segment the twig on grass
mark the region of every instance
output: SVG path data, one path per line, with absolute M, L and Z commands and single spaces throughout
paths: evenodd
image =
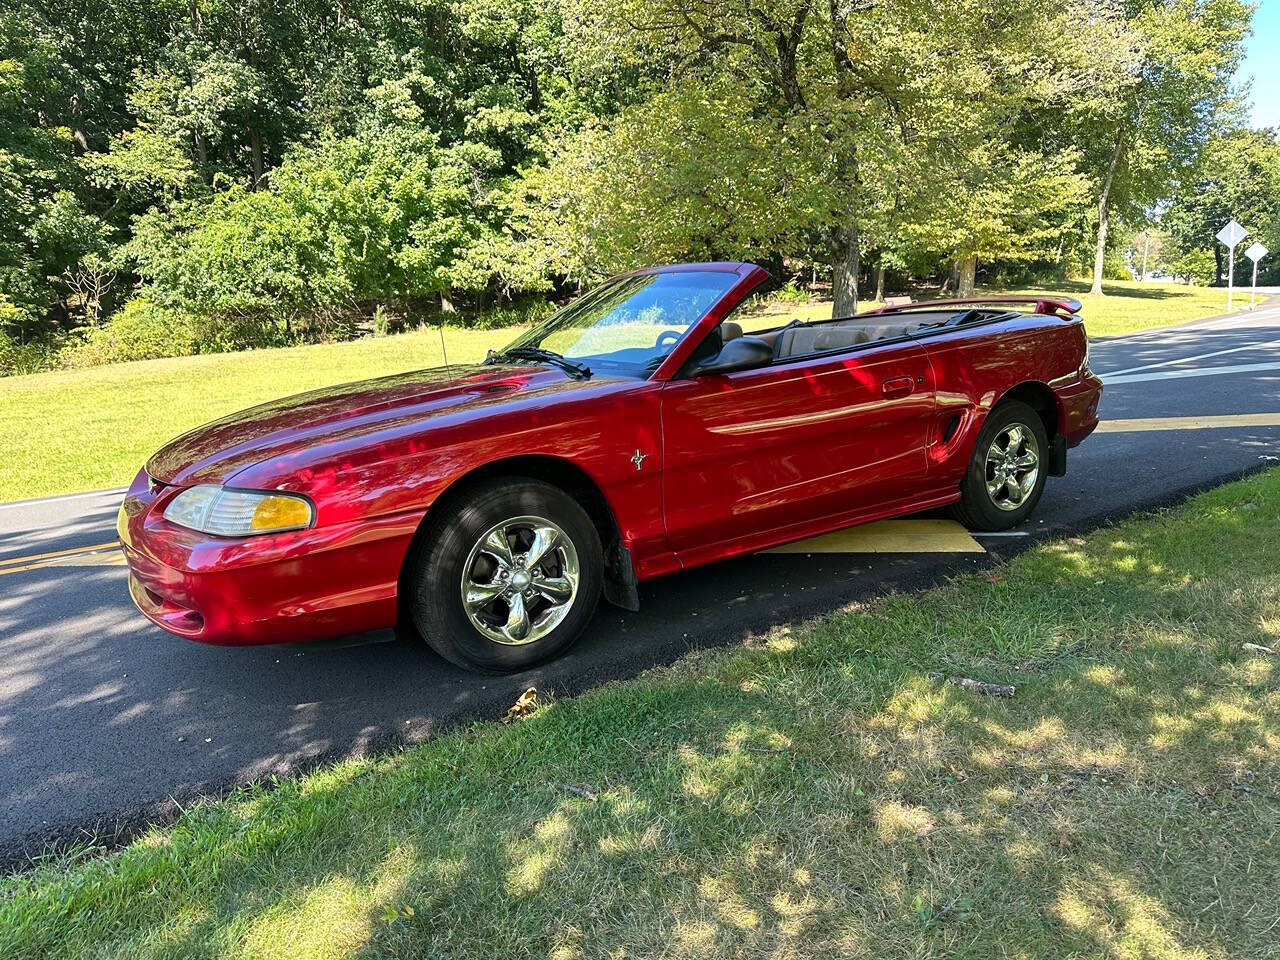
M 1015 695 L 1016 687 L 1010 684 L 999 684 L 975 680 L 970 678 L 955 675 L 947 676 L 939 672 L 930 672 L 928 675 L 931 680 L 944 681 L 981 695 L 1005 698 L 1010 698 Z
M 586 787 L 572 784 L 559 784 L 560 788 L 568 792 L 589 800 L 593 801 L 597 799 L 597 794 L 592 790 Z

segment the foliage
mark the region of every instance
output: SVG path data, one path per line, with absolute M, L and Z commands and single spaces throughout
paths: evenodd
M 88 330 L 83 338 L 67 345 L 58 354 L 59 365 L 72 368 L 119 362 L 189 355 L 197 352 L 198 344 L 195 324 L 191 317 L 159 306 L 141 296 L 128 303 L 104 325 Z
M 613 123 L 591 125 L 573 137 L 553 145 L 550 167 L 529 177 L 530 189 L 536 193 L 530 241 L 548 249 L 544 257 L 553 269 L 581 283 L 649 263 L 688 259 L 747 258 L 803 238 L 806 230 L 823 226 L 818 211 L 830 194 L 800 137 L 785 136 L 777 118 L 753 116 L 753 101 L 737 86 L 726 83 L 711 89 L 689 82 L 623 111 Z
M 1210 140 L 1196 174 L 1176 197 L 1160 223 L 1168 233 L 1181 262 L 1203 264 L 1207 256 L 1216 258 L 1209 278 L 1225 283 L 1227 251 L 1214 238 L 1218 230 L 1234 217 L 1250 232 L 1249 238 L 1236 249 L 1237 285 L 1250 281 L 1251 265 L 1242 250 L 1257 239 L 1273 252 L 1260 268 L 1260 281 L 1280 274 L 1275 267 L 1280 250 L 1280 139 L 1274 130 L 1230 131 Z
M 849 7 L 790 0 L 754 6 L 744 19 L 719 1 L 633 0 L 622 4 L 582 0 L 594 50 L 617 59 L 665 58 L 675 77 L 669 87 L 551 159 L 563 185 L 547 206 L 563 215 L 565 239 L 556 250 L 589 273 L 678 250 L 770 251 L 832 263 L 836 312 L 846 312 L 855 300 L 861 250 L 879 250 L 881 262 L 1033 256 L 1059 234 L 1063 220 L 1078 216 L 1082 185 L 1070 153 L 1049 149 L 1034 132 L 1075 96 L 1109 83 L 1124 55 L 1122 29 L 1108 9 L 1066 1 L 1032 5 L 996 0 L 943 4 L 913 0 Z
M 1199 284 L 1208 284 L 1215 280 L 1217 267 L 1213 254 L 1203 249 L 1190 249 L 1178 256 L 1170 265 L 1174 275 Z
M 20 343 L 0 330 L 0 376 L 13 376 L 34 373 L 45 369 L 50 365 L 50 349 L 44 343 Z
M 442 151 L 428 134 L 396 126 L 343 138 L 326 137 L 309 149 L 291 154 L 269 175 L 267 188 L 254 191 L 233 182 L 198 204 L 185 204 L 143 217 L 129 251 L 158 303 L 211 316 L 268 315 L 315 319 L 328 309 L 370 299 L 406 300 L 448 291 L 447 267 L 468 238 L 468 167 L 456 152 Z
M 1118 82 L 1083 99 L 1067 112 L 1064 132 L 1086 153 L 1082 169 L 1090 173 L 1096 205 L 1095 290 L 1105 263 L 1110 218 L 1115 215 L 1130 223 L 1140 222 L 1157 202 L 1170 196 L 1196 168 L 1211 132 L 1225 123 L 1231 125 L 1240 105 L 1231 98 L 1230 81 L 1241 58 L 1254 7 L 1246 0 L 1123 0 L 1120 6 L 1132 55 L 1122 62 Z
M 148 302 L 198 317 L 201 347 L 346 337 L 371 327 L 371 318 L 459 308 L 471 316 L 531 296 L 560 296 L 615 270 L 655 261 L 742 257 L 832 279 L 834 308 L 845 313 L 878 270 L 972 282 L 978 266 L 1037 262 L 1063 273 L 1082 260 L 1087 235 L 1115 213 L 1127 232 L 1193 180 L 1211 127 L 1236 128 L 1229 86 L 1251 10 L 1244 0 L 891 0 L 870 4 L 805 0 L 503 0 L 356 0 L 247 4 L 233 0 L 13 0 L 0 11 L 0 292 L 14 308 L 0 330 L 45 351 L 106 321 L 140 286 Z

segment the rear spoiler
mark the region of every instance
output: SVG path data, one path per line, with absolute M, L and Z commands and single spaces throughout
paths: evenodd
M 1034 304 L 1034 313 L 1061 317 L 1067 320 L 1081 311 L 1082 305 L 1080 301 L 1072 299 L 1022 297 L 990 297 L 981 298 L 942 300 L 932 300 L 900 305 L 883 307 L 868 311 L 863 316 L 891 314 L 919 310 L 928 310 L 940 307 L 956 307 L 961 306 L 978 307 L 995 304 Z

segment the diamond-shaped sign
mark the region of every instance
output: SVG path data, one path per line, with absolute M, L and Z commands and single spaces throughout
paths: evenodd
M 1244 251 L 1245 255 L 1255 262 L 1255 263 L 1263 257 L 1269 252 L 1267 248 L 1260 243 L 1256 242 Z
M 1233 218 L 1229 223 L 1222 228 L 1216 235 L 1217 239 L 1231 249 L 1248 235 L 1248 231 Z

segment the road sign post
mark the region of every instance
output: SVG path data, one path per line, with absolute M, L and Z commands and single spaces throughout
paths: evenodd
M 1234 275 L 1234 250 L 1236 245 L 1248 235 L 1247 230 L 1233 219 L 1216 234 L 1216 238 L 1229 249 L 1228 288 L 1227 311 L 1231 313 Z
M 1269 252 L 1267 248 L 1257 241 L 1244 251 L 1245 255 L 1253 261 L 1250 306 L 1251 311 L 1255 308 L 1256 300 L 1256 288 L 1258 265 L 1259 260 Z

